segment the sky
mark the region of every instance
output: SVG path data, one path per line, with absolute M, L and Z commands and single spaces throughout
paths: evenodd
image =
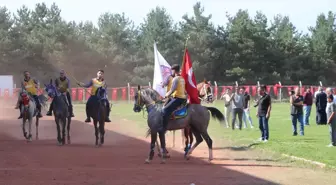
M 233 16 L 239 9 L 247 9 L 252 17 L 255 15 L 256 11 L 261 11 L 266 15 L 269 20 L 278 14 L 289 16 L 291 20 L 298 30 L 307 33 L 309 26 L 315 26 L 316 18 L 320 13 L 326 13 L 331 10 L 336 12 L 336 0 L 202 0 L 204 1 L 199 0 L 46 0 L 42 1 L 36 0 L 0 0 L 0 6 L 5 6 L 12 12 L 14 12 L 23 5 L 34 8 L 35 4 L 45 2 L 49 7 L 54 1 L 62 11 L 62 16 L 65 20 L 69 21 L 73 20 L 78 21 L 91 21 L 96 23 L 100 15 L 105 12 L 118 13 L 124 12 L 130 19 L 134 21 L 135 25 L 142 23 L 148 12 L 158 6 L 166 8 L 168 12 L 177 23 L 184 14 L 193 15 L 193 5 L 198 1 L 203 5 L 206 15 L 212 14 L 212 22 L 216 25 L 224 25 L 227 23 L 226 12 Z

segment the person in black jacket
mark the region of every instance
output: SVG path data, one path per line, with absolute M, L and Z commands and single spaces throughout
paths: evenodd
M 318 91 L 319 91 L 316 95 L 315 103 L 316 107 L 316 123 L 319 125 L 326 125 L 327 121 L 326 109 L 327 103 L 327 96 L 325 92 L 324 94 L 322 87 L 319 87 Z

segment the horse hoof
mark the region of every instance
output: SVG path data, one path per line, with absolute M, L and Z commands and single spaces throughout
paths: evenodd
M 159 153 L 157 154 L 159 158 L 160 157 L 163 156 Z
M 167 161 L 163 160 L 162 159 L 161 164 L 165 164 L 166 162 Z
M 71 144 L 71 140 L 68 140 L 67 143 L 70 144 Z
M 37 135 L 36 140 L 39 140 L 39 137 Z
M 150 161 L 152 160 L 146 159 L 145 162 L 145 164 L 150 164 Z

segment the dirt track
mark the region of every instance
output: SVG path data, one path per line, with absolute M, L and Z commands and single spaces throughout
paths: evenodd
M 240 160 L 234 156 L 240 156 L 239 151 L 221 150 L 214 150 L 215 160 L 211 165 L 201 159 L 208 156 L 207 150 L 204 145 L 197 149 L 193 155 L 198 158 L 193 158 L 189 161 L 185 161 L 181 153 L 170 150 L 172 157 L 166 164 L 159 164 L 159 160 L 154 160 L 151 165 L 145 165 L 144 160 L 148 154 L 149 144 L 145 141 L 138 138 L 128 136 L 125 134 L 131 134 L 135 126 L 126 121 L 110 123 L 107 126 L 105 145 L 101 148 L 94 148 L 93 127 L 80 121 L 72 121 L 72 144 L 60 147 L 56 145 L 56 134 L 54 121 L 46 117 L 40 122 L 40 140 L 27 143 L 22 139 L 20 121 L 16 119 L 17 115 L 2 111 L 2 119 L 0 123 L 0 184 L 7 185 L 79 185 L 139 185 L 188 185 L 193 183 L 197 185 L 236 184 L 254 184 L 258 185 L 265 184 L 320 184 L 334 182 L 330 174 L 307 169 L 299 169 L 282 166 L 273 161 L 263 162 L 252 161 L 254 159 Z M 180 145 L 179 138 L 176 146 Z

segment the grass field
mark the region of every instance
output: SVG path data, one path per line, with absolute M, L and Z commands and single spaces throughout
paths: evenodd
M 305 136 L 292 136 L 292 130 L 288 103 L 274 103 L 272 108 L 271 117 L 269 121 L 270 133 L 270 137 L 269 142 L 256 145 L 254 147 L 268 151 L 274 152 L 280 154 L 285 154 L 316 161 L 327 164 L 330 167 L 336 167 L 336 147 L 332 148 L 325 147 L 330 143 L 329 130 L 328 126 L 317 126 L 315 122 L 315 107 L 313 107 L 311 116 L 310 117 L 310 126 L 305 126 Z M 225 128 L 216 121 L 211 121 L 209 128 L 209 132 L 215 143 L 217 139 L 224 139 L 229 140 L 238 145 L 248 145 L 254 143 L 260 136 L 257 119 L 255 115 L 256 109 L 252 107 L 251 111 L 254 127 L 253 129 L 249 128 L 241 130 L 237 129 L 233 130 L 230 128 Z M 141 128 L 147 128 L 147 125 L 142 113 L 134 113 L 132 109 L 134 105 L 120 102 L 113 105 L 111 118 L 115 117 L 117 118 L 121 118 L 133 121 Z M 217 101 L 217 103 L 205 105 L 206 106 L 214 106 L 223 112 L 223 102 Z M 75 111 L 85 111 L 81 108 Z M 83 107 L 83 105 L 77 105 L 78 107 Z M 146 112 L 144 116 L 146 117 Z

